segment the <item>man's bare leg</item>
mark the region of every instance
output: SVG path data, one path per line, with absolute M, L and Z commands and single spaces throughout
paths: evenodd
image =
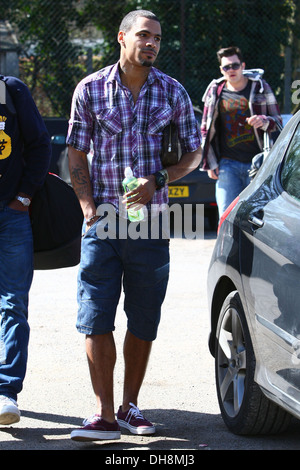
M 129 403 L 131 402 L 137 406 L 138 396 L 145 374 L 147 367 L 152 345 L 152 342 L 139 339 L 128 331 L 127 331 L 124 343 L 124 349 L 123 349 L 125 364 L 125 370 L 124 385 L 122 410 L 126 412 L 129 408 Z
M 116 348 L 112 332 L 102 335 L 91 335 L 86 337 L 86 351 L 88 360 L 91 379 L 97 402 L 97 413 L 100 414 L 103 419 L 109 422 L 115 422 L 114 405 L 113 374 L 116 361 Z

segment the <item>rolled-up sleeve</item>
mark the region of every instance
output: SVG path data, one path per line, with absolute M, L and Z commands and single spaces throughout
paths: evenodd
M 88 153 L 90 149 L 90 144 L 93 126 L 93 118 L 89 108 L 88 97 L 88 93 L 84 83 L 80 83 L 76 88 L 72 100 L 71 111 L 68 130 L 67 140 L 67 144 L 84 153 Z
M 177 125 L 178 131 L 178 136 L 183 154 L 193 152 L 198 149 L 201 145 L 201 136 L 200 129 L 195 116 L 192 103 L 188 94 L 182 86 L 179 93 L 176 105 L 176 110 L 174 118 L 174 121 Z

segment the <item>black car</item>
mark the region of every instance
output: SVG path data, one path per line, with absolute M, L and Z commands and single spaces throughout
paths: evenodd
M 52 157 L 49 171 L 56 174 L 60 176 L 64 179 L 63 175 L 61 175 L 61 161 L 63 160 L 66 153 L 66 139 L 68 128 L 68 123 L 67 119 L 61 118 L 45 118 L 43 119 L 50 137 L 51 141 L 52 153 Z
M 216 389 L 222 416 L 227 426 L 233 433 L 247 435 L 276 433 L 285 430 L 292 414 L 300 419 L 300 225 L 300 111 L 286 125 L 253 181 L 234 201 L 221 219 L 217 238 L 208 273 L 208 297 L 211 329 L 209 343 L 210 352 L 215 358 Z
M 206 171 L 200 171 L 198 168 L 179 180 L 176 181 L 169 184 L 169 202 L 170 206 L 173 204 L 179 204 L 184 207 L 185 204 L 190 204 L 195 208 L 197 204 L 202 204 L 204 207 L 204 214 L 207 218 L 211 229 L 216 231 L 218 220 L 218 211 L 215 196 L 215 180 L 209 178 Z

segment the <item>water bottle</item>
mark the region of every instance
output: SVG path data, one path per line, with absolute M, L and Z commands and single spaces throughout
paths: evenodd
M 126 193 L 135 189 L 139 184 L 137 178 L 134 177 L 132 171 L 130 167 L 126 167 L 125 170 L 125 178 L 122 183 L 125 193 Z M 127 208 L 128 216 L 129 220 L 132 221 L 140 221 L 144 219 L 144 213 L 142 208 L 138 210 L 134 208 Z

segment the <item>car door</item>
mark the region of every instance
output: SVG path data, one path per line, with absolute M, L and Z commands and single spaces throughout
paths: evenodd
M 300 127 L 298 126 L 292 138 L 283 161 L 279 163 L 277 171 L 267 177 L 261 187 L 245 202 L 241 235 L 241 267 L 244 287 L 255 337 L 254 341 L 259 353 L 257 372 L 258 382 L 271 384 L 291 399 L 300 401 Z

